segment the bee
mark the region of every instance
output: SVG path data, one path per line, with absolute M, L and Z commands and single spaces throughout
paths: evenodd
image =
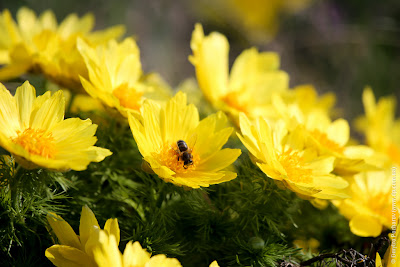
M 177 143 L 178 151 L 177 149 L 178 157 L 178 162 L 180 158 L 182 160 L 184 164 L 183 165 L 186 170 L 190 165 L 194 164 L 193 163 L 193 157 L 191 153 L 192 151 L 193 150 L 189 148 L 186 142 L 182 140 L 178 140 Z

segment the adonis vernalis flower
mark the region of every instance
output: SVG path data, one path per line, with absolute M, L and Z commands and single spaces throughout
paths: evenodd
M 130 114 L 129 121 L 133 136 L 144 159 L 158 176 L 166 181 L 178 185 L 196 188 L 203 187 L 235 179 L 237 174 L 225 169 L 238 158 L 241 153 L 240 149 L 221 149 L 233 131 L 232 127 L 225 128 L 227 120 L 225 115 L 221 112 L 212 115 L 200 121 L 198 111 L 194 105 L 187 105 L 186 94 L 179 92 L 167 102 L 166 106 L 161 107 L 152 101 L 146 101 L 141 110 L 141 121 Z M 192 164 L 185 164 L 177 144 L 178 140 L 183 140 L 188 146 L 188 151 L 192 156 Z
M 81 78 L 82 85 L 89 95 L 96 99 L 100 99 L 106 106 L 117 109 L 123 116 L 127 117 L 128 112 L 138 112 L 145 98 L 158 99 L 167 99 L 169 96 L 169 92 L 162 82 L 151 82 L 149 79 L 152 75 L 144 77 L 141 67 L 139 49 L 132 38 L 127 38 L 120 44 L 113 40 L 109 41 L 106 46 L 98 46 L 95 50 L 82 40 L 78 40 L 78 48 L 85 61 L 89 74 L 89 79 Z
M 191 46 L 193 54 L 189 59 L 195 67 L 198 83 L 205 96 L 216 108 L 228 113 L 232 118 L 234 122 L 238 125 L 238 117 L 240 112 L 244 112 L 251 118 L 268 114 L 270 110 L 271 94 L 278 92 L 283 92 L 288 89 L 288 75 L 279 69 L 279 57 L 276 53 L 268 52 L 259 53 L 255 48 L 245 50 L 236 60 L 233 65 L 230 76 L 228 70 L 228 59 L 229 45 L 225 36 L 219 33 L 214 32 L 205 37 L 201 24 L 196 24 L 194 31 L 192 35 Z
M 150 253 L 143 249 L 138 241 L 135 242 L 129 241 L 126 246 L 122 255 L 119 250 L 118 245 L 118 241 L 114 235 L 110 235 L 106 232 L 100 230 L 98 240 L 99 245 L 93 248 L 93 253 L 94 261 L 96 262 L 96 266 L 103 267 L 110 267 L 108 266 L 118 267 L 183 267 L 178 260 L 174 258 L 168 258 L 162 254 L 156 255 L 151 257 Z
M 293 129 L 290 133 L 282 119 L 278 121 L 271 127 L 265 119 L 259 118 L 252 124 L 243 112 L 240 116 L 240 127 L 242 134 L 237 135 L 251 154 L 256 165 L 269 177 L 303 197 L 325 199 L 334 199 L 348 197 L 342 190 L 349 185 L 343 178 L 336 176 L 331 173 L 333 171 L 335 158 L 331 156 L 319 156 L 315 150 L 305 147 L 305 138 L 301 128 Z
M 1 83 L 0 88 L 0 145 L 15 157 L 16 162 L 29 169 L 42 167 L 50 169 L 63 171 L 71 169 L 76 170 L 84 170 L 90 162 L 98 162 L 103 160 L 107 156 L 112 154 L 108 149 L 100 148 L 93 145 L 98 141 L 94 135 L 98 125 L 92 124 L 91 119 L 83 120 L 76 118 L 71 118 L 64 120 L 65 100 L 61 90 L 52 95 L 48 92 L 41 96 L 36 97 L 35 88 L 28 83 L 30 82 L 25 82 L 22 86 L 18 87 L 14 98 L 10 93 Z
M 370 147 L 359 145 L 348 145 L 350 137 L 350 128 L 348 123 L 345 119 L 339 118 L 332 122 L 326 110 L 317 107 L 303 111 L 305 107 L 301 108 L 297 102 L 290 104 L 286 104 L 279 95 L 274 95 L 272 101 L 277 114 L 286 121 L 291 129 L 301 126 L 307 139 L 306 146 L 315 147 L 319 155 L 335 156 L 335 173 L 346 174 L 353 174 L 364 170 L 375 169 L 365 162 L 374 155 L 374 151 Z
M 366 88 L 363 93 L 363 102 L 365 111 L 365 115 L 357 119 L 356 126 L 359 130 L 365 134 L 367 144 L 386 158 L 385 163 L 382 167 L 388 167 L 390 168 L 393 163 L 400 167 L 400 119 L 395 119 L 396 103 L 396 99 L 393 97 L 382 97 L 377 103 L 371 88 Z
M 6 65 L 0 69 L 0 80 L 4 80 L 17 77 L 26 72 L 31 71 L 44 73 L 47 77 L 58 83 L 73 89 L 80 87 L 79 75 L 86 77 L 87 71 L 83 60 L 76 47 L 76 41 L 78 37 L 84 38 L 94 46 L 104 43 L 111 39 L 116 38 L 122 35 L 125 27 L 117 26 L 101 31 L 91 32 L 94 25 L 94 15 L 88 14 L 80 18 L 75 14 L 68 15 L 59 25 L 57 22 L 56 17 L 53 12 L 48 10 L 42 13 L 38 18 L 32 10 L 22 6 L 17 13 L 17 22 L 14 21 L 8 10 L 4 10 L 0 16 L 0 31 L 4 41 L 0 41 L 0 63 Z
M 362 172 L 353 176 L 352 178 L 348 179 L 350 183 L 347 192 L 351 197 L 340 201 L 333 201 L 339 210 L 349 221 L 350 230 L 356 235 L 365 237 L 370 236 L 376 237 L 381 234 L 382 230 L 386 228 L 389 229 L 392 227 L 393 218 L 396 223 L 399 216 L 400 197 L 396 199 L 396 203 L 393 203 L 392 186 L 396 181 L 393 177 L 391 171 L 371 171 L 367 172 Z
M 82 209 L 79 230 L 79 236 L 77 236 L 71 226 L 59 216 L 53 213 L 47 215 L 47 219 L 54 233 L 57 237 L 60 243 L 59 245 L 54 245 L 46 250 L 45 255 L 55 266 L 65 266 L 106 267 L 110 266 L 121 267 L 127 267 L 131 266 L 140 267 L 182 267 L 177 259 L 169 258 L 162 254 L 151 257 L 149 253 L 137 242 L 132 243 L 132 241 L 128 242 L 122 255 L 118 248 L 120 237 L 120 231 L 117 219 L 108 219 L 105 224 L 104 230 L 101 229 L 93 212 L 85 205 Z
M 55 266 L 97 266 L 93 257 L 93 252 L 95 248 L 101 246 L 99 239 L 99 235 L 100 227 L 94 214 L 87 206 L 83 206 L 81 216 L 79 230 L 79 236 L 77 235 L 69 224 L 59 216 L 53 213 L 47 215 L 47 219 L 54 233 L 57 237 L 60 243 L 59 245 L 54 245 L 46 250 L 45 255 Z M 113 236 L 116 243 L 118 245 L 120 238 L 120 232 L 117 219 L 108 219 L 105 224 L 103 234 Z

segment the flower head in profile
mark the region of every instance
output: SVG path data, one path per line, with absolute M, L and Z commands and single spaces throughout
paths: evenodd
M 81 216 L 79 230 L 79 237 L 74 231 L 70 225 L 60 216 L 53 213 L 47 215 L 47 219 L 53 232 L 57 237 L 60 244 L 54 245 L 46 250 L 45 255 L 55 266 L 97 266 L 93 255 L 94 249 L 100 246 L 99 238 L 100 227 L 96 218 L 92 211 L 87 206 L 83 206 Z M 117 219 L 110 219 L 106 221 L 104 228 L 103 235 L 112 236 L 118 245 L 120 238 L 120 232 Z
M 230 75 L 228 70 L 229 66 L 228 61 L 229 44 L 225 36 L 219 33 L 214 32 L 205 37 L 201 24 L 196 24 L 194 31 L 192 35 L 191 46 L 193 54 L 189 59 L 195 67 L 197 79 L 200 87 L 208 101 L 212 103 L 215 108 L 222 110 L 231 116 L 234 122 L 238 125 L 239 112 L 243 112 L 251 118 L 268 114 L 270 110 L 271 98 L 271 94 L 279 92 L 283 92 L 288 89 L 288 75 L 279 69 L 279 57 L 276 53 L 266 52 L 260 53 L 254 48 L 246 50 L 238 57 L 234 63 Z
M 340 118 L 332 121 L 327 111 L 322 108 L 316 107 L 306 109 L 300 106 L 297 101 L 290 104 L 285 103 L 282 97 L 274 94 L 272 102 L 277 115 L 287 122 L 288 127 L 292 129 L 300 126 L 304 131 L 305 136 L 307 139 L 307 146 L 314 147 L 320 156 L 332 156 L 336 158 L 335 163 L 335 173 L 348 175 L 357 173 L 362 171 L 375 169 L 367 161 L 374 156 L 374 151 L 369 147 L 361 145 L 348 145 L 350 138 L 350 128 L 348 122 L 344 119 Z
M 0 41 L 0 64 L 6 65 L 0 69 L 0 80 L 5 80 L 17 77 L 27 72 L 40 72 L 44 74 L 55 82 L 73 89 L 80 87 L 79 75 L 87 77 L 87 71 L 84 62 L 77 49 L 76 45 L 76 41 L 78 37 L 84 38 L 94 46 L 104 43 L 111 39 L 116 38 L 122 35 L 125 27 L 117 26 L 101 31 L 93 32 L 94 20 L 93 15 L 88 14 L 80 18 L 75 14 L 68 15 L 61 23 L 57 23 L 56 17 L 53 12 L 48 10 L 37 16 L 33 10 L 22 6 L 17 13 L 17 21 L 14 21 L 9 11 L 5 9 L 0 15 L 0 31 L 5 41 Z
M 18 87 L 14 97 L 10 93 L 1 83 L 0 86 L 0 145 L 14 156 L 17 163 L 28 169 L 38 168 L 41 167 L 50 169 L 63 171 L 71 169 L 76 170 L 84 170 L 90 162 L 100 162 L 107 156 L 113 154 L 107 149 L 101 148 L 94 146 L 97 140 L 94 135 L 98 126 L 92 123 L 90 119 L 84 120 L 77 118 L 71 118 L 64 120 L 65 100 L 61 90 L 52 95 L 49 91 L 37 98 L 35 88 L 26 81 L 22 86 Z
M 367 144 L 382 155 L 385 159 L 382 165 L 384 168 L 388 167 L 390 168 L 393 163 L 400 167 L 400 119 L 395 118 L 396 108 L 396 101 L 395 97 L 383 97 L 377 102 L 371 88 L 366 88 L 363 93 L 363 101 L 365 112 L 365 116 L 359 117 L 356 121 L 356 128 L 365 134 Z
M 339 210 L 349 221 L 350 230 L 356 235 L 366 237 L 375 237 L 381 234 L 384 229 L 390 229 L 392 225 L 393 216 L 396 221 L 400 214 L 399 211 L 400 199 L 395 199 L 396 203 L 393 203 L 392 188 L 392 184 L 397 182 L 393 180 L 391 170 L 386 171 L 374 171 L 362 172 L 353 176 L 349 181 L 350 183 L 347 192 L 350 198 L 339 201 L 333 201 Z
M 212 115 L 200 121 L 198 111 L 194 105 L 187 105 L 186 94 L 179 92 L 163 107 L 150 100 L 145 102 L 141 110 L 141 121 L 130 114 L 129 121 L 133 136 L 144 159 L 158 176 L 166 181 L 177 185 L 195 188 L 204 187 L 234 179 L 238 174 L 225 169 L 238 158 L 241 153 L 240 149 L 221 149 L 233 131 L 233 127 L 225 127 L 227 120 L 225 115 L 221 112 Z M 183 141 L 178 145 L 179 140 Z
M 342 178 L 332 174 L 335 158 L 331 156 L 319 156 L 315 149 L 306 147 L 304 132 L 300 126 L 290 131 L 282 120 L 278 121 L 270 125 L 264 118 L 259 118 L 252 124 L 245 114 L 240 114 L 240 127 L 242 134 L 237 135 L 251 154 L 256 165 L 269 177 L 275 180 L 281 185 L 293 191 L 301 197 L 325 199 L 334 199 L 347 197 L 343 189 L 347 187 L 348 183 Z
M 47 215 L 47 219 L 60 244 L 54 245 L 46 250 L 45 255 L 55 266 L 74 266 L 97 267 L 106 267 L 110 266 L 121 267 L 128 267 L 132 266 L 139 267 L 182 267 L 177 259 L 172 258 L 168 258 L 163 254 L 152 256 L 146 250 L 142 248 L 139 242 L 128 242 L 126 246 L 123 254 L 119 251 L 120 231 L 117 219 L 108 219 L 105 224 L 104 230 L 101 229 L 93 212 L 87 206 L 83 206 L 81 216 L 79 230 L 79 237 L 69 224 L 59 216 L 53 213 Z
M 135 242 L 129 241 L 124 250 L 123 255 L 119 250 L 118 245 L 118 241 L 114 235 L 110 235 L 105 231 L 100 230 L 98 237 L 98 245 L 93 250 L 93 256 L 97 267 L 110 267 L 108 266 L 118 267 L 183 267 L 178 260 L 174 258 L 168 258 L 163 254 L 153 256 L 144 249 L 143 249 L 138 241 Z
M 81 77 L 82 84 L 87 93 L 94 98 L 98 99 L 108 107 L 117 109 L 123 116 L 127 117 L 127 112 L 133 112 L 138 113 L 141 106 L 145 98 L 158 99 L 169 99 L 169 89 L 156 74 L 152 74 L 145 76 L 142 71 L 140 59 L 139 50 L 135 42 L 132 38 L 128 38 L 119 44 L 114 40 L 109 41 L 107 45 L 99 46 L 95 48 L 90 47 L 87 43 L 82 40 L 78 40 L 78 48 L 85 61 L 89 74 L 89 79 Z

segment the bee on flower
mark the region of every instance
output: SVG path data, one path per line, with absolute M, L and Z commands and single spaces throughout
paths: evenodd
M 235 179 L 237 174 L 226 169 L 241 155 L 240 149 L 222 148 L 233 131 L 233 127 L 225 127 L 227 120 L 226 116 L 221 112 L 212 115 L 200 121 L 197 109 L 194 105 L 187 105 L 186 94 L 179 92 L 168 101 L 164 107 L 148 99 L 141 108 L 140 118 L 129 115 L 129 122 L 133 136 L 144 159 L 154 173 L 167 182 L 192 188 L 207 187 L 211 184 L 217 184 Z M 188 155 L 184 156 L 187 151 Z
M 65 102 L 63 94 L 61 90 L 52 95 L 48 90 L 44 95 L 36 97 L 36 93 L 35 88 L 26 81 L 22 86 L 18 87 L 14 96 L 0 83 L 0 146 L 12 154 L 16 162 L 27 169 L 42 168 L 46 168 L 54 170 L 65 171 L 70 169 L 77 170 L 84 170 L 90 162 L 100 162 L 106 157 L 112 154 L 110 150 L 94 146 L 97 140 L 94 135 L 98 126 L 92 123 L 90 119 L 84 120 L 77 118 L 71 118 L 64 120 Z

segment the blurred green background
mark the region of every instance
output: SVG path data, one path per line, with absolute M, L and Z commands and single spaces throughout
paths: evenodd
M 364 87 L 370 84 L 377 96 L 393 94 L 399 98 L 400 66 L 400 0 L 390 0 L 378 2 L 370 0 L 360 1 L 353 0 L 331 1 L 287 0 L 254 0 L 246 7 L 246 1 L 234 0 L 177 0 L 173 1 L 161 0 L 116 0 L 112 1 L 102 0 L 52 0 L 23 0 L 10 1 L 0 0 L 0 9 L 8 8 L 14 16 L 19 7 L 27 6 L 39 13 L 49 8 L 55 12 L 60 22 L 67 14 L 75 12 L 80 15 L 90 12 L 94 13 L 96 18 L 96 28 L 100 29 L 117 24 L 126 25 L 126 36 L 135 36 L 141 50 L 141 55 L 144 71 L 157 71 L 174 87 L 186 78 L 194 77 L 194 69 L 187 59 L 191 53 L 190 46 L 191 33 L 196 22 L 202 22 L 206 32 L 219 31 L 227 36 L 231 44 L 230 65 L 243 49 L 255 46 L 261 51 L 277 51 L 281 56 L 281 68 L 289 73 L 291 86 L 303 84 L 313 84 L 320 93 L 332 91 L 337 94 L 338 106 L 344 112 L 340 115 L 350 120 L 363 112 L 361 94 Z

